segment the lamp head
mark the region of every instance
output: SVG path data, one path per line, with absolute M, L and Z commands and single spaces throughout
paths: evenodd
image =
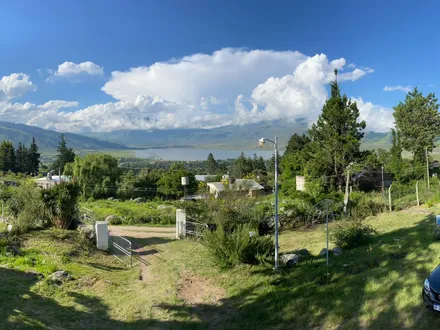
M 259 146 L 262 147 L 265 145 L 265 138 L 261 138 L 260 140 L 259 138 Z

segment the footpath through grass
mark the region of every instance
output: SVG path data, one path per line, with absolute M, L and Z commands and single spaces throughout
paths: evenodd
M 438 327 L 440 316 L 424 309 L 421 299 L 421 292 L 424 279 L 440 261 L 440 244 L 433 241 L 432 231 L 435 224 L 434 215 L 440 212 L 439 206 L 385 214 L 368 220 L 379 233 L 371 245 L 363 246 L 331 259 L 328 271 L 324 259 L 316 256 L 325 245 L 325 231 L 322 225 L 311 230 L 283 232 L 280 237 L 281 251 L 286 252 L 301 248 L 308 248 L 314 255 L 292 269 L 276 274 L 268 267 L 243 266 L 230 270 L 219 270 L 208 256 L 204 246 L 197 242 L 164 240 L 154 246 L 158 260 L 150 265 L 148 280 L 139 281 L 139 268 L 126 269 L 114 258 L 98 251 L 90 255 L 76 241 L 76 233 L 66 233 L 49 230 L 27 234 L 20 257 L 0 256 L 0 329 L 52 328 L 69 329 L 331 329 L 394 329 L 398 328 L 425 329 Z M 50 285 L 27 272 L 32 269 L 47 275 L 55 269 L 64 269 L 71 273 L 75 279 L 60 287 Z

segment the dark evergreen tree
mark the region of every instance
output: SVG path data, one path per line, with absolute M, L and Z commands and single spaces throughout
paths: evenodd
M 61 134 L 60 139 L 59 145 L 57 149 L 58 153 L 56 159 L 52 165 L 52 170 L 54 170 L 57 174 L 59 170 L 62 174 L 63 173 L 65 164 L 74 162 L 75 158 L 75 154 L 73 150 L 73 149 L 67 147 L 67 144 L 65 140 L 64 134 Z
M 331 96 L 325 103 L 323 107 L 322 112 L 317 121 L 309 130 L 308 134 L 311 139 L 310 151 L 307 156 L 311 158 L 306 165 L 311 175 L 315 177 L 320 177 L 324 176 L 329 179 L 330 186 L 341 189 L 345 181 L 345 173 L 349 163 L 362 161 L 363 154 L 360 151 L 361 138 L 363 138 L 366 125 L 365 121 L 358 121 L 359 117 L 359 112 L 356 102 L 352 102 L 346 95 L 341 96 L 337 80 L 331 83 Z M 335 70 L 336 77 L 337 79 L 337 71 Z
M 206 163 L 206 167 L 208 175 L 209 174 L 216 174 L 217 172 L 217 163 L 212 153 L 209 153 Z
M 241 152 L 240 156 L 236 159 L 233 165 L 232 170 L 232 175 L 237 178 L 242 178 L 248 174 L 252 173 L 253 169 L 252 164 L 252 160 L 246 157 L 245 156 L 243 152 Z
M 4 140 L 0 146 L 0 170 L 5 171 L 11 171 L 15 172 L 16 170 L 16 158 L 15 149 L 11 141 Z
M 19 141 L 18 147 L 16 151 L 16 171 L 22 173 L 28 173 L 28 151 L 26 147 L 20 142 Z
M 39 170 L 40 162 L 40 155 L 38 145 L 37 145 L 35 137 L 33 137 L 29 148 L 27 151 L 27 163 L 26 168 L 27 168 L 26 172 L 31 174 L 33 175 L 37 175 Z

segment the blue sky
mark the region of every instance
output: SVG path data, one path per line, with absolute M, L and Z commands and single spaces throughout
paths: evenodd
M 423 92 L 438 92 L 437 78 L 440 73 L 438 64 L 439 45 L 437 36 L 440 25 L 437 15 L 440 6 L 437 2 L 389 1 L 270 1 L 71 1 L 0 1 L 0 78 L 23 72 L 31 84 L 21 81 L 18 88 L 11 77 L 3 86 L 3 90 L 14 88 L 18 91 L 2 97 L 0 84 L 0 120 L 18 121 L 58 130 L 82 131 L 86 122 L 92 123 L 85 130 L 111 130 L 121 128 L 211 127 L 223 123 L 243 123 L 269 119 L 298 118 L 316 119 L 323 95 L 321 88 L 329 79 L 316 77 L 322 73 L 326 75 L 333 66 L 340 68 L 341 74 L 353 72 L 352 62 L 362 73 L 360 77 L 346 76 L 341 89 L 351 97 L 361 100 L 366 118 L 372 120 L 381 114 L 382 121 L 391 120 L 386 112 L 405 97 L 402 91 L 383 91 L 385 86 L 419 87 Z M 317 54 L 325 54 L 326 59 L 316 58 L 307 67 L 317 65 L 321 69 L 294 74 L 297 66 Z M 77 103 L 68 107 L 40 107 L 51 99 Z M 58 67 L 65 62 L 72 62 L 62 74 L 57 74 Z M 94 66 L 82 71 L 78 64 L 91 61 Z M 156 63 L 166 64 L 153 73 L 147 69 Z M 223 66 L 216 66 L 225 56 L 235 58 Z M 305 57 L 289 55 L 288 51 L 298 51 Z M 181 59 L 186 56 L 192 66 L 186 67 Z M 256 59 L 255 67 L 248 67 L 249 58 Z M 278 81 L 285 75 L 292 75 L 290 81 Z M 381 123 L 376 130 L 387 130 L 388 126 Z M 118 79 L 111 75 L 115 70 L 122 73 Z M 343 57 L 345 63 L 328 64 Z M 290 56 L 296 57 L 295 65 L 290 66 Z M 197 58 L 193 54 L 206 54 L 208 58 Z M 289 100 L 298 104 L 289 108 Z M 257 50 L 271 51 L 260 55 Z M 27 101 L 33 106 L 23 107 Z M 65 112 L 78 114 L 66 116 Z M 279 63 L 278 56 L 285 56 Z M 213 102 L 198 101 L 202 98 Z

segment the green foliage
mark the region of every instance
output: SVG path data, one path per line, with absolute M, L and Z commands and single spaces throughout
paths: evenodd
M 118 225 L 122 224 L 126 225 L 145 224 L 175 224 L 175 206 L 162 202 L 163 201 L 157 202 L 137 203 L 133 201 L 119 201 L 100 200 L 83 203 L 81 205 L 93 210 L 99 220 L 104 220 L 111 215 L 116 215 L 111 222 L 112 225 Z M 159 207 L 160 204 L 166 207 Z
M 434 143 L 436 138 L 440 133 L 440 118 L 438 101 L 434 94 L 430 93 L 425 97 L 416 88 L 407 94 L 404 103 L 400 102 L 394 109 L 394 116 L 397 128 L 401 142 L 402 147 L 406 150 L 413 152 L 414 156 L 413 160 L 414 164 L 415 172 L 419 178 L 424 176 L 425 151 L 425 147 L 430 153 L 436 145 Z
M 118 166 L 118 160 L 110 155 L 104 154 L 89 154 L 83 157 L 76 157 L 73 166 L 73 175 L 74 179 L 79 185 L 81 189 L 81 193 L 84 198 L 94 197 L 95 198 L 102 198 L 115 195 L 117 183 L 121 175 L 121 170 Z
M 233 165 L 232 170 L 232 175 L 237 178 L 242 178 L 253 171 L 252 160 L 249 158 L 245 157 L 244 153 L 242 151 L 240 155 L 237 159 L 236 159 Z
M 44 206 L 50 216 L 53 223 L 57 228 L 64 229 L 68 229 L 73 220 L 77 214 L 77 200 L 79 196 L 80 190 L 78 185 L 73 183 L 63 182 L 49 189 L 42 190 L 41 194 Z
M 336 187 L 341 189 L 345 181 L 345 172 L 347 167 L 350 163 L 359 161 L 362 157 L 360 150 L 361 140 L 364 134 L 363 131 L 366 126 L 365 121 L 358 121 L 359 113 L 356 102 L 353 102 L 345 95 L 341 97 L 337 83 L 335 82 L 332 86 L 332 91 L 331 96 L 326 102 L 316 123 L 312 125 L 308 133 L 312 141 L 308 152 L 309 160 L 307 166 L 309 173 L 314 177 L 328 176 L 330 187 Z
M 137 175 L 132 169 L 121 176 L 118 187 L 117 193 L 119 198 L 127 199 L 141 197 L 151 199 L 157 195 L 157 183 L 162 176 L 163 172 L 159 170 L 143 170 Z
M 364 219 L 369 216 L 373 216 L 378 214 L 387 210 L 388 206 L 387 201 L 383 198 L 381 194 L 375 193 L 367 193 L 359 191 L 355 191 L 350 194 L 348 210 L 352 218 L 359 219 Z
M 38 228 L 42 228 L 48 225 L 48 217 L 41 198 L 40 191 L 34 184 L 26 183 L 17 187 L 8 189 L 8 196 L 10 197 L 7 201 L 6 205 L 9 212 L 14 218 L 15 229 L 19 232 L 26 232 L 32 229 Z
M 67 163 L 71 163 L 74 162 L 75 158 L 75 153 L 72 149 L 67 147 L 67 145 L 64 134 L 61 134 L 60 139 L 60 141 L 57 150 L 58 153 L 56 158 L 53 164 L 52 165 L 52 170 L 54 170 L 57 174 L 59 170 L 62 173 L 64 173 L 64 168 Z
M 6 140 L 1 143 L 0 148 L 0 170 L 5 171 L 10 171 L 15 172 L 16 168 L 16 156 L 15 149 L 12 143 L 12 142 Z
M 274 251 L 274 244 L 271 236 L 258 236 L 258 229 L 249 224 L 243 224 L 237 226 L 231 233 L 221 226 L 214 231 L 204 231 L 204 237 L 203 244 L 207 247 L 209 252 L 219 266 L 224 267 L 232 267 L 241 264 L 256 264 L 267 263 L 272 260 Z
M 175 198 L 182 197 L 184 193 L 184 188 L 181 184 L 181 177 L 189 177 L 189 184 L 186 188 L 188 194 L 193 194 L 197 191 L 198 187 L 194 174 L 185 169 L 182 164 L 176 163 L 171 168 L 169 172 L 164 173 L 157 183 L 157 189 L 159 193 L 168 198 Z
M 206 163 L 206 169 L 208 174 L 216 174 L 217 172 L 217 163 L 212 153 L 209 153 Z
M 371 241 L 372 237 L 376 234 L 376 231 L 369 225 L 360 220 L 341 220 L 336 226 L 331 234 L 331 239 L 333 243 L 337 246 L 342 248 L 351 249 L 358 246 L 363 245 Z

